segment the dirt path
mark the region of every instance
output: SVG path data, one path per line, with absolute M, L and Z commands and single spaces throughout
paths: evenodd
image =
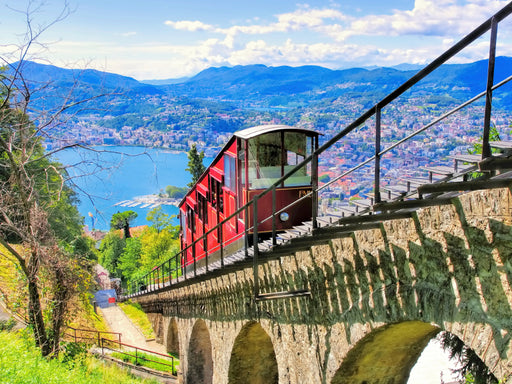
M 122 342 L 128 344 L 141 348 L 165 354 L 166 351 L 164 346 L 153 341 L 148 342 L 142 333 L 130 320 L 118 305 L 113 305 L 106 308 L 99 308 L 104 318 L 113 332 L 118 332 L 122 334 Z

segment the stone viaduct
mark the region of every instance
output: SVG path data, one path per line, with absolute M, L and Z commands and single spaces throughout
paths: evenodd
M 234 383 L 273 384 L 406 383 L 411 369 L 429 340 L 440 331 L 447 331 L 457 336 L 481 358 L 498 379 L 506 381 L 512 372 L 512 347 L 510 334 L 512 330 L 512 194 L 508 187 L 466 193 L 452 199 L 451 204 L 418 209 L 407 218 L 383 221 L 372 227 L 333 231 L 329 237 L 304 243 L 304 248 L 288 254 L 271 255 L 259 265 L 259 286 L 263 293 L 306 289 L 311 295 L 256 301 L 253 294 L 254 276 L 251 265 L 178 286 L 135 297 L 149 315 L 159 339 L 169 351 L 178 353 L 181 361 L 181 381 L 187 384 Z

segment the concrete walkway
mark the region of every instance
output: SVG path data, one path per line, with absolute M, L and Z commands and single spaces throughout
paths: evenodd
M 131 321 L 122 310 L 121 308 L 116 305 L 112 305 L 105 308 L 98 308 L 106 321 L 113 332 L 118 332 L 122 334 L 121 339 L 122 342 L 128 344 L 144 349 L 160 353 L 167 354 L 164 346 L 153 341 L 148 342 L 142 333 Z

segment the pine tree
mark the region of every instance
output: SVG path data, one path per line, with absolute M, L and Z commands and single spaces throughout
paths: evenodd
M 192 175 L 192 181 L 188 185 L 190 188 L 194 186 L 194 184 L 198 181 L 199 177 L 203 174 L 206 169 L 203 163 L 204 155 L 204 151 L 198 152 L 195 144 L 193 144 L 190 150 L 187 155 L 189 160 L 187 165 L 189 166 L 185 169 Z

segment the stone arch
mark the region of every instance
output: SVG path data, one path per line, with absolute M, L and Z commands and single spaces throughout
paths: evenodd
M 188 365 L 186 380 L 186 384 L 212 384 L 213 380 L 213 369 L 212 346 L 208 329 L 204 320 L 197 320 L 193 328 L 189 344 L 187 359 Z
M 228 383 L 231 384 L 245 383 L 250 384 L 278 384 L 278 367 L 274 348 L 271 339 L 258 322 L 250 322 L 244 326 L 235 340 L 231 355 L 228 376 Z
M 361 339 L 348 353 L 333 378 L 330 384 L 353 383 L 406 383 L 411 370 L 429 341 L 440 331 L 439 327 L 420 321 L 407 321 L 401 323 L 386 325 L 375 330 Z
M 167 333 L 166 348 L 167 352 L 178 358 L 179 358 L 180 347 L 179 343 L 178 332 L 178 326 L 177 322 L 175 318 L 171 318 L 168 326 Z

